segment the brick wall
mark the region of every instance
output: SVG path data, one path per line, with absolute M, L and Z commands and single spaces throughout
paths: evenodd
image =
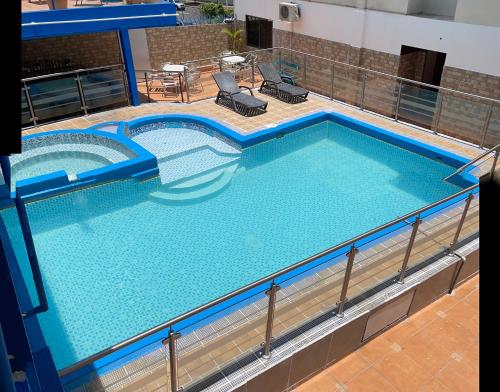
M 500 100 L 500 77 L 495 76 L 446 66 L 443 71 L 441 82 L 441 86 L 491 98 Z
M 482 133 L 486 118 L 490 107 L 490 103 L 483 100 L 477 99 L 466 98 L 458 94 L 441 92 L 439 97 L 442 101 L 442 107 L 438 127 L 438 131 L 444 133 L 466 140 L 477 143 L 481 140 Z M 445 67 L 443 73 L 441 81 L 441 86 L 461 91 L 496 99 L 500 99 L 500 77 L 460 69 L 451 67 Z M 485 145 L 490 146 L 500 143 L 500 105 L 494 105 L 487 134 L 485 141 Z
M 221 51 L 229 49 L 230 44 L 227 35 L 221 32 L 224 27 L 229 27 L 225 24 L 209 24 L 205 25 L 183 26 L 161 28 L 152 28 L 146 29 L 146 34 L 149 50 L 151 67 L 158 70 L 163 62 L 182 63 L 188 61 L 210 57 L 218 55 Z
M 414 52 L 408 53 L 400 56 L 400 59 L 398 71 L 397 75 L 405 78 L 414 80 L 421 81 L 422 79 L 426 56 L 426 52 L 422 51 L 416 51 Z
M 83 68 L 89 68 L 107 65 L 120 64 L 121 60 L 120 48 L 118 38 L 115 32 L 105 32 L 99 33 L 64 36 L 22 41 L 22 62 L 34 62 L 44 60 L 60 60 L 69 59 L 71 63 Z

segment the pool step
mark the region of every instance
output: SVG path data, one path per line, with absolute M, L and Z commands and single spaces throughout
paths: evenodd
M 214 196 L 226 188 L 229 184 L 239 164 L 235 164 L 228 167 L 223 168 L 209 174 L 205 174 L 200 176 L 178 184 L 173 187 L 165 186 L 161 187 L 159 191 L 154 192 L 150 194 L 150 198 L 155 201 L 167 203 L 180 203 L 189 201 L 192 202 L 198 202 Z
M 188 180 L 196 178 L 201 175 L 204 175 L 235 163 L 239 160 L 240 156 L 229 156 L 221 155 L 208 148 L 203 148 L 194 151 L 190 151 L 182 155 L 178 155 L 173 159 L 164 160 L 159 162 L 158 166 L 160 173 L 161 183 L 165 185 L 172 186 L 182 183 Z
M 185 193 L 190 192 L 206 187 L 211 184 L 218 181 L 224 174 L 226 168 L 218 168 L 205 174 L 201 174 L 191 178 L 185 181 L 175 183 L 175 185 L 168 186 L 171 193 Z

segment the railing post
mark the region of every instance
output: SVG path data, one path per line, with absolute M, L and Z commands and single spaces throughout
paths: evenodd
M 402 89 L 402 81 L 400 80 L 399 79 L 398 92 L 396 104 L 395 113 L 395 121 L 398 121 L 400 104 Z
M 125 91 L 125 94 L 127 98 L 127 102 L 130 107 L 131 102 L 130 93 L 125 69 L 123 66 L 120 68 L 121 72 L 123 84 L 123 87 Z
M 252 88 L 255 88 L 255 58 L 252 58 Z
M 188 80 L 188 70 L 187 66 L 184 66 L 184 71 L 183 75 L 184 79 L 184 83 L 186 87 L 186 99 L 187 103 L 190 103 L 189 83 Z M 182 85 L 180 86 L 181 90 L 181 95 L 182 93 Z
M 458 280 L 458 278 L 466 260 L 466 258 L 458 253 L 454 253 L 454 255 L 458 256 L 461 260 L 458 262 L 453 275 L 452 278 L 448 292 L 448 294 L 452 294 L 453 291 L 456 284 Z
M 483 127 L 482 132 L 482 134 L 480 142 L 480 147 L 481 149 L 484 145 L 490 122 L 493 109 L 493 103 L 489 106 L 488 110 Z
M 439 127 L 441 114 L 442 108 L 442 104 L 444 99 L 444 95 L 442 93 L 438 92 L 438 101 L 436 113 L 436 119 L 434 123 L 433 129 L 432 129 L 434 134 L 438 134 Z
M 500 154 L 500 151 L 496 151 L 495 154 L 492 166 L 490 173 L 490 181 L 493 181 L 494 178 L 496 165 Z
M 407 271 L 407 267 L 411 253 L 414 243 L 418 230 L 420 224 L 422 220 L 421 220 L 419 216 L 417 216 L 417 217 L 413 224 L 412 223 L 413 228 L 410 237 L 409 241 L 404 258 L 401 268 L 399 271 L 399 276 L 397 282 L 397 283 L 401 284 L 405 283 L 404 282 L 405 275 Z
M 36 128 L 37 125 L 37 119 L 38 119 L 35 115 L 35 114 L 31 98 L 29 91 L 29 87 L 27 86 L 26 82 L 23 82 L 25 95 L 27 100 L 28 105 L 30 112 L 31 120 Z
M 272 334 L 274 315 L 276 299 L 276 294 L 280 287 L 273 282 L 273 281 L 269 290 L 266 291 L 266 293 L 269 297 L 267 318 L 265 339 L 263 353 L 262 357 L 265 359 L 269 359 L 270 357 Z
M 169 331 L 168 337 L 161 342 L 164 344 L 169 346 L 169 354 L 170 376 L 170 380 L 171 392 L 179 392 L 178 385 L 178 373 L 176 349 L 176 340 L 181 336 L 180 333 L 175 333 L 172 328 Z
M 304 54 L 303 58 L 304 56 L 303 62 L 304 60 L 303 76 L 304 80 L 303 81 L 303 88 L 307 89 L 307 54 Z
M 333 100 L 334 98 L 334 71 L 335 65 L 336 64 L 332 63 L 331 68 L 331 77 L 330 94 L 330 99 Z
M 278 51 L 278 57 L 279 71 L 280 75 L 281 75 L 283 71 L 282 66 L 282 50 L 281 47 Z
M 473 200 L 474 196 L 471 192 L 466 200 L 466 201 L 463 212 L 456 231 L 455 235 L 451 244 L 448 250 L 448 253 L 453 253 L 455 249 L 462 228 L 465 221 L 466 216 L 471 202 Z
M 365 90 L 366 86 L 366 82 L 367 76 L 366 72 L 362 74 L 362 88 L 361 92 L 360 109 L 364 111 Z
M 147 74 L 147 72 L 144 72 L 144 76 L 145 80 L 147 93 L 148 99 L 148 103 L 151 103 L 149 88 Z
M 85 115 L 88 115 L 86 102 L 83 90 L 81 83 L 80 77 L 78 71 L 76 74 L 75 80 L 77 83 L 79 93 L 82 105 L 81 107 L 84 111 Z
M 347 264 L 340 296 L 339 300 L 337 303 L 338 307 L 337 312 L 337 317 L 344 317 L 344 310 L 345 304 L 347 300 L 347 294 L 351 273 L 354 261 L 355 255 L 358 251 L 354 244 L 353 244 L 347 254 L 348 258 Z

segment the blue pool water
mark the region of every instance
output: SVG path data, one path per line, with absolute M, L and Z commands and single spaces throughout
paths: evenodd
M 184 182 L 162 183 L 161 177 L 144 182 L 120 181 L 26 204 L 49 303 L 49 312 L 38 316 L 47 341 L 52 350 L 58 368 L 64 367 L 193 308 L 327 248 L 458 191 L 458 187 L 442 181 L 454 168 L 328 121 L 296 132 L 243 150 L 241 155 L 232 154 L 230 162 L 216 160 L 221 156 L 214 150 L 212 159 L 204 149 L 193 152 L 193 162 L 199 162 L 197 152 L 214 164 L 216 171 L 197 174 Z M 14 227 L 12 210 L 3 210 L 8 227 Z M 20 243 L 19 234 L 13 241 Z M 175 170 L 174 164 L 165 170 Z

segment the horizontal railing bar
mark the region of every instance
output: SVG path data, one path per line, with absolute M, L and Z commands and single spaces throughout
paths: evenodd
M 194 309 L 172 319 L 148 330 L 134 336 L 74 364 L 61 370 L 58 374 L 62 377 L 76 370 L 92 363 L 125 347 L 163 330 L 164 330 L 201 312 L 224 302 L 241 294 L 252 289 L 321 258 L 327 255 L 353 244 L 379 232 L 445 203 L 457 197 L 472 191 L 477 188 L 480 184 L 475 184 L 452 195 L 398 218 L 337 245 L 334 246 L 272 274 L 251 283 Z
M 124 66 L 120 64 L 115 64 L 113 65 L 104 66 L 89 68 L 79 69 L 68 71 L 50 74 L 43 75 L 21 79 L 21 82 L 26 82 L 48 78 L 67 75 L 84 72 L 94 71 L 106 69 L 112 69 L 121 68 Z
M 466 164 L 457 169 L 457 170 L 450 175 L 446 177 L 445 177 L 444 181 L 452 177 L 466 169 L 468 167 L 487 156 L 491 153 L 494 152 L 500 151 L 500 144 L 498 144 L 487 151 L 481 154 Z
M 372 74 L 381 75 L 392 79 L 409 83 L 421 86 L 427 87 L 444 91 L 447 91 L 463 95 L 480 99 L 500 104 L 500 100 L 492 98 L 477 95 L 439 86 L 429 84 L 409 79 L 404 78 L 394 75 L 389 74 L 350 64 L 341 62 L 334 60 L 311 54 L 306 53 L 291 49 L 282 47 L 272 49 L 281 49 L 294 52 L 303 55 L 305 55 L 322 60 L 329 61 L 332 63 L 356 69 L 360 71 L 367 72 Z

